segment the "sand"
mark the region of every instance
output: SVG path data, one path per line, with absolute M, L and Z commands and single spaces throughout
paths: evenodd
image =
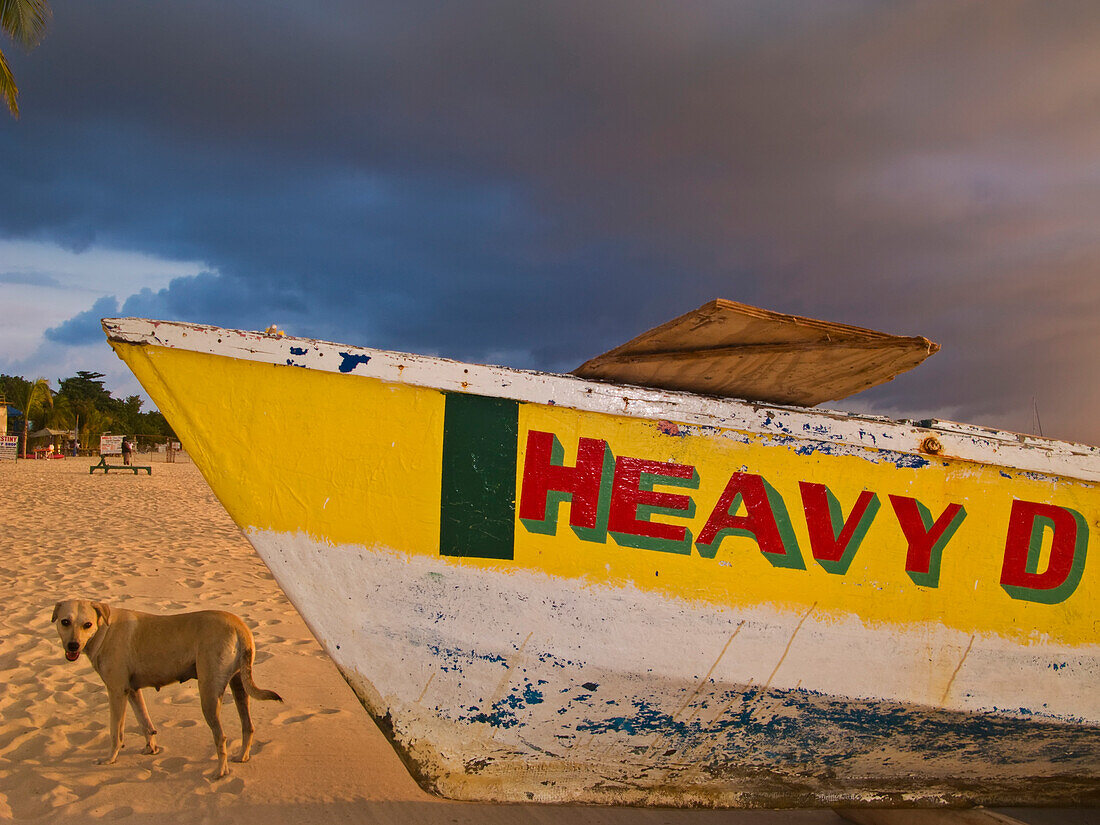
M 560 806 L 506 806 L 457 803 L 435 799 L 419 789 L 192 464 L 153 463 L 153 475 L 88 473 L 91 459 L 0 462 L 0 742 L 0 818 L 49 822 L 261 823 L 268 825 L 308 822 L 409 823 L 598 823 L 602 825 L 671 823 L 841 823 L 830 811 L 746 812 L 682 811 Z M 127 718 L 125 747 L 115 765 L 97 765 L 108 749 L 106 690 L 86 658 L 67 663 L 49 618 L 55 601 L 75 595 L 138 610 L 167 613 L 202 608 L 226 609 L 242 615 L 254 632 L 258 650 L 255 672 L 258 685 L 279 691 L 286 703 L 252 702 L 257 734 L 250 763 L 234 764 L 227 779 L 211 779 L 215 763 L 209 731 L 202 719 L 195 682 L 144 691 L 162 752 L 143 756 L 143 738 L 131 712 Z M 240 737 L 229 693 L 222 711 L 231 754 Z

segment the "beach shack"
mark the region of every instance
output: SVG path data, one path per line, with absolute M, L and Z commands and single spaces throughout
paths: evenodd
M 56 430 L 48 428 L 42 428 L 27 435 L 27 451 L 28 457 L 33 452 L 36 458 L 40 458 L 48 456 L 63 456 L 69 453 L 75 440 L 75 430 Z

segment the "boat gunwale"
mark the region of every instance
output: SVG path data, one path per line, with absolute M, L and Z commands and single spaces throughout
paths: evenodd
M 654 421 L 669 420 L 685 424 L 918 456 L 929 461 L 968 461 L 1086 481 L 1100 481 L 1100 447 L 942 420 L 916 421 L 840 411 L 793 406 L 590 380 L 572 375 L 458 361 L 449 358 L 364 347 L 321 340 L 193 323 L 126 317 L 100 320 L 108 340 L 114 343 L 158 346 L 244 360 L 303 368 L 451 392 L 479 394 L 519 401 Z M 341 355 L 351 358 L 356 367 L 347 371 L 340 369 Z M 237 338 L 243 346 L 223 340 Z M 932 435 L 939 445 L 927 443 Z

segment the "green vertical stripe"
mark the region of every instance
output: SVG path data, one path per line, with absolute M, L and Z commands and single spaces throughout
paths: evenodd
M 457 393 L 446 393 L 443 447 L 440 532 L 440 555 L 512 560 L 513 552 L 516 498 L 515 484 L 518 434 L 518 402 L 510 400 Z

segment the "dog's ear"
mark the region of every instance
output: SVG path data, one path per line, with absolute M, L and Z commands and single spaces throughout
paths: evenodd
M 104 624 L 109 624 L 110 615 L 111 611 L 109 606 L 107 604 L 100 602 L 94 602 L 93 607 L 95 611 L 101 618 Z
M 59 603 L 55 604 L 51 618 L 51 624 L 57 621 L 58 614 L 62 603 L 58 602 Z

